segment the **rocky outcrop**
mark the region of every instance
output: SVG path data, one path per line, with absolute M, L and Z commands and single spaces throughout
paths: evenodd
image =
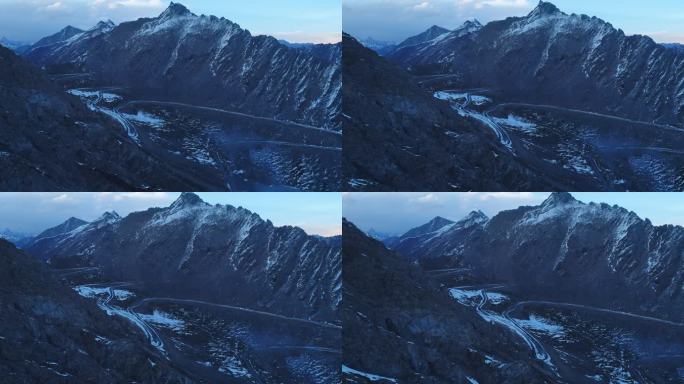
M 16 248 L 12 244 L 0 239 L 0 375 L 5 382 L 26 383 L 46 382 L 55 383 L 92 382 L 105 383 L 139 382 L 154 383 L 192 383 L 191 379 L 169 366 L 167 360 L 149 349 L 143 336 L 135 331 L 129 323 L 110 317 L 57 280 L 46 266 Z

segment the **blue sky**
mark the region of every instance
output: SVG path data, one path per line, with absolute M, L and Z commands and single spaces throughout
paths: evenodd
M 382 40 L 399 41 L 423 31 L 432 25 L 440 25 L 447 28 L 454 28 L 460 25 L 467 19 L 476 18 L 484 23 L 510 16 L 524 16 L 538 4 L 538 0 L 343 0 L 343 12 L 344 30 L 360 38 L 372 37 Z M 622 29 L 628 34 L 646 34 L 661 42 L 677 42 L 684 43 L 684 5 L 681 0 L 623 0 L 619 2 L 601 0 L 554 0 L 553 3 L 566 13 L 586 14 L 599 17 Z
M 0 193 L 0 229 L 7 228 L 16 232 L 35 233 L 59 224 L 72 216 L 88 221 L 98 218 L 103 212 L 115 210 L 122 216 L 152 207 L 164 207 L 169 205 L 178 197 L 180 193 L 153 193 Z M 299 226 L 308 233 L 329 236 L 341 234 L 341 199 L 339 193 L 197 193 L 203 200 L 212 204 L 229 204 L 235 206 L 241 206 L 258 214 L 264 219 L 269 219 L 277 226 L 288 225 Z
M 441 216 L 455 221 L 461 219 L 473 210 L 481 210 L 490 217 L 503 210 L 513 209 L 523 205 L 537 205 L 547 198 L 550 193 L 376 193 L 343 193 L 343 216 L 364 230 L 374 229 L 393 234 L 401 234 L 411 228 L 424 224 L 436 216 Z M 635 212 L 642 218 L 649 218 L 655 225 L 672 224 L 684 226 L 684 193 L 571 193 L 575 198 L 586 203 L 591 202 L 615 204 Z
M 179 0 L 187 7 L 196 14 L 214 15 L 227 18 L 239 24 L 254 34 L 266 34 L 296 42 L 338 42 L 341 38 L 341 25 L 342 21 L 340 0 L 260 0 L 242 1 L 230 0 L 226 1 L 210 0 Z M 0 0 L 0 36 L 5 36 L 11 39 L 31 42 L 56 32 L 68 24 L 84 29 L 92 27 L 100 20 L 110 19 L 118 23 L 144 17 L 155 17 L 168 6 L 169 2 L 164 0 Z

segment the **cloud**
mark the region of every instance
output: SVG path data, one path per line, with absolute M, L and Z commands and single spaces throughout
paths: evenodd
M 486 7 L 509 8 L 528 8 L 532 5 L 530 0 L 459 0 L 455 3 L 462 7 L 472 6 L 476 9 L 481 9 Z

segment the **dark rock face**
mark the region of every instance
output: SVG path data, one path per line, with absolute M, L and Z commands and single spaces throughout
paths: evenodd
M 504 96 L 515 100 L 554 105 L 622 116 L 638 120 L 674 124 L 684 124 L 684 56 L 676 50 L 669 49 L 644 36 L 628 36 L 605 21 L 584 15 L 566 15 L 549 2 L 543 2 L 526 17 L 514 17 L 490 23 L 467 33 L 452 33 L 411 47 L 395 50 L 385 56 L 419 74 L 451 73 L 460 76 L 463 88 L 485 87 L 495 89 Z
M 345 85 L 343 91 L 344 137 L 343 176 L 348 190 L 367 190 L 371 191 L 392 190 L 418 191 L 429 190 L 553 190 L 556 184 L 545 179 L 545 176 L 531 170 L 496 144 L 494 137 L 474 123 L 458 115 L 447 103 L 439 102 L 429 93 L 415 84 L 407 73 L 363 46 L 346 33 L 343 37 L 343 68 Z
M 66 94 L 46 79 L 41 71 L 26 62 L 4 47 L 0 47 L 0 147 L 0 190 L 10 191 L 113 190 L 139 190 L 153 187 L 164 189 L 191 189 L 198 184 L 186 180 L 174 171 L 144 152 L 127 138 L 116 123 L 107 117 L 89 110 L 78 98 Z
M 102 83 L 132 87 L 148 97 L 161 97 L 213 106 L 282 120 L 295 121 L 335 130 L 341 129 L 339 120 L 341 80 L 339 61 L 321 58 L 321 53 L 288 48 L 272 37 L 254 36 L 231 21 L 213 16 L 197 16 L 179 4 L 173 4 L 157 18 L 147 18 L 115 25 L 104 22 L 66 42 L 32 50 L 24 56 L 40 66 L 93 73 Z
M 0 240 L 0 339 L 0 375 L 5 382 L 24 383 L 48 382 L 53 383 L 92 382 L 105 383 L 137 382 L 156 383 L 191 383 L 191 380 L 169 366 L 164 358 L 150 351 L 145 345 L 144 338 L 131 329 L 127 323 L 108 317 L 92 304 L 76 295 L 71 289 L 57 281 L 46 267 L 4 240 Z
M 343 225 L 343 271 L 344 277 L 342 315 L 344 324 L 343 337 L 343 364 L 351 369 L 396 379 L 399 383 L 423 383 L 468 382 L 468 377 L 476 377 L 479 383 L 536 383 L 549 382 L 550 373 L 529 357 L 522 347 L 506 334 L 502 333 L 451 298 L 425 275 L 419 267 L 365 235 L 352 224 L 344 220 Z M 347 372 L 344 382 L 357 383 L 367 382 L 360 376 Z M 487 355 L 498 357 L 503 363 L 496 367 L 485 362 Z
M 71 266 L 95 265 L 104 267 L 108 277 L 142 282 L 154 291 L 200 298 L 213 301 L 259 308 L 288 315 L 336 321 L 341 292 L 341 265 L 339 240 L 310 236 L 298 227 L 275 227 L 255 214 L 242 208 L 207 204 L 194 194 L 185 193 L 168 208 L 157 208 L 131 214 L 123 218 L 110 212 L 95 221 L 58 236 L 37 239 L 25 247 L 30 252 L 54 265 Z
M 684 249 L 684 228 L 677 226 L 653 226 L 650 221 L 641 219 L 634 213 L 620 207 L 601 204 L 579 202 L 567 193 L 552 194 L 541 206 L 519 208 L 502 212 L 489 220 L 482 220 L 476 223 L 468 220 L 458 223 L 450 230 L 403 248 L 401 252 L 432 268 L 470 267 L 483 279 L 511 284 L 529 297 L 553 299 L 637 312 L 681 321 L 683 312 L 684 262 L 681 256 Z

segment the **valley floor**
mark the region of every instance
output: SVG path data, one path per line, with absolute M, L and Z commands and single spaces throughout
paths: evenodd
M 172 365 L 200 383 L 232 382 L 241 383 L 338 383 L 341 353 L 339 345 L 342 330 L 337 325 L 290 317 L 253 309 L 186 299 L 147 297 L 145 289 L 133 283 L 102 281 L 97 268 L 76 268 L 56 271 L 61 277 L 69 282 L 77 293 L 88 300 L 95 300 L 99 308 L 111 316 L 118 317 L 128 322 L 145 336 L 152 348 Z M 109 343 L 105 337 L 96 337 L 96 342 Z

